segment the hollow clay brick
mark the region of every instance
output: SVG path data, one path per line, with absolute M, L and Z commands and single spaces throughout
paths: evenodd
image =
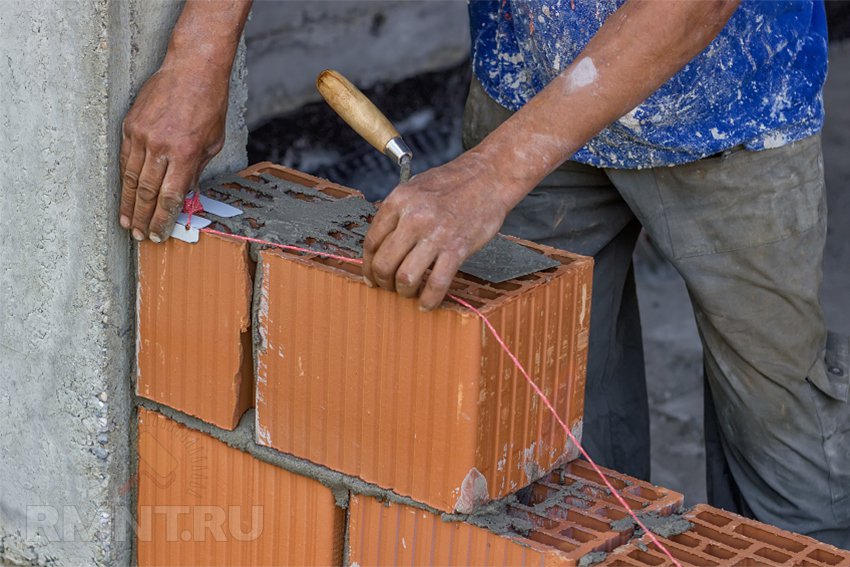
M 508 511 L 522 520 L 527 532 L 522 533 L 511 528 L 504 529 L 499 533 L 466 522 L 445 520 L 433 513 L 401 504 L 381 502 L 371 497 L 352 495 L 350 499 L 348 533 L 348 566 L 401 566 L 424 565 L 457 566 L 511 566 L 530 565 L 574 567 L 585 554 L 597 551 L 609 551 L 622 544 L 627 537 L 607 529 L 603 522 L 595 522 L 581 515 L 557 520 L 519 510 Z
M 197 243 L 191 244 L 171 238 L 161 245 L 146 241 L 138 245 L 137 336 L 137 365 L 136 390 L 138 395 L 169 406 L 225 429 L 234 429 L 244 412 L 253 405 L 253 368 L 250 327 L 253 268 L 246 243 L 202 233 Z
M 343 510 L 337 507 L 331 491 L 317 482 L 262 462 L 207 435 L 187 428 L 155 412 L 139 409 L 138 517 L 137 544 L 139 567 L 195 566 L 250 567 L 293 565 L 337 565 L 341 563 L 345 519 Z
M 251 306 L 255 265 L 249 256 L 249 245 L 245 242 L 202 233 L 197 243 L 189 244 L 172 238 L 160 246 L 146 240 L 138 246 L 137 345 L 137 366 L 136 389 L 138 395 L 159 402 L 225 429 L 234 429 L 243 413 L 254 405 L 254 377 L 251 328 Z M 358 192 L 288 168 L 265 162 L 251 167 L 237 174 L 248 179 L 264 173 L 320 190 L 334 197 L 361 196 Z M 246 214 L 242 222 L 251 222 Z
M 684 515 L 694 526 L 687 532 L 659 540 L 684 567 L 721 566 L 763 566 L 850 567 L 850 552 L 822 543 L 809 537 L 793 533 L 700 503 Z M 667 557 L 652 544 L 646 535 L 610 553 L 600 565 L 640 567 L 672 564 Z
M 588 462 L 580 459 L 571 462 L 553 472 L 534 484 L 527 498 L 529 505 L 540 505 L 544 503 L 551 506 L 550 513 L 556 513 L 560 509 L 575 508 L 595 516 L 616 521 L 627 518 L 629 514 L 612 494 Z M 654 513 L 664 516 L 677 512 L 682 508 L 684 498 L 682 494 L 600 466 L 608 481 L 620 494 L 632 510 L 639 514 Z
M 257 373 L 257 442 L 357 477 L 443 510 L 468 512 L 485 501 L 515 492 L 577 455 L 565 434 L 475 314 L 449 301 L 435 312 L 419 312 L 417 301 L 362 284 L 359 266 L 296 253 L 265 249 L 259 257 Z M 453 282 L 452 293 L 472 303 L 486 315 L 578 438 L 581 434 L 591 292 L 592 259 L 522 241 L 523 245 L 561 261 L 559 267 L 495 285 L 461 274 Z

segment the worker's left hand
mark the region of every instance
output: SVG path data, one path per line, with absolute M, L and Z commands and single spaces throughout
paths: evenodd
M 492 165 L 473 150 L 440 167 L 429 170 L 396 187 L 383 204 L 374 219 L 364 243 L 364 277 L 369 284 L 396 291 L 406 297 L 414 297 L 419 290 L 426 270 L 433 267 L 419 299 L 421 309 L 432 310 L 441 303 L 458 269 L 467 258 L 486 244 L 499 230 L 509 209 L 500 197 L 499 176 Z

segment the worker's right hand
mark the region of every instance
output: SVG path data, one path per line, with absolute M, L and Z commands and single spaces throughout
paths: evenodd
M 122 190 L 119 221 L 122 227 L 132 231 L 133 238 L 140 241 L 148 237 L 156 243 L 168 239 L 187 192 L 196 186 L 203 168 L 223 148 L 228 96 L 228 83 L 226 79 L 206 77 L 188 62 L 166 64 L 145 83 L 124 120 L 120 156 Z

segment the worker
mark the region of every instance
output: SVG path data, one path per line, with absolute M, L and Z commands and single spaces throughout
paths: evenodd
M 467 151 L 447 164 L 422 173 L 389 194 L 363 243 L 366 282 L 414 298 L 427 310 L 439 306 L 459 265 L 499 231 L 595 257 L 584 438 L 590 453 L 606 465 L 645 479 L 649 476 L 648 408 L 632 255 L 641 227 L 686 280 L 704 349 L 708 495 L 711 504 L 850 549 L 850 340 L 827 332 L 818 298 L 827 225 L 820 133 L 823 121 L 822 88 L 828 64 L 824 0 L 711 0 L 687 2 L 664 0 L 475 0 L 470 3 L 474 77 L 467 104 L 464 133 Z M 222 148 L 231 66 L 249 10 L 249 1 L 211 2 L 188 0 L 175 27 L 162 66 L 143 86 L 123 123 L 120 223 L 138 240 L 165 241 L 187 190 L 196 184 L 205 164 Z

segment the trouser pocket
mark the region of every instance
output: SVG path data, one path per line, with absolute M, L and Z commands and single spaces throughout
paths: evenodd
M 850 528 L 850 403 L 848 403 L 848 391 L 850 391 L 850 337 L 830 332 L 828 337 L 824 362 L 826 378 L 818 381 L 810 380 L 812 396 L 822 430 L 824 455 L 829 473 L 829 482 L 835 518 L 846 528 Z

